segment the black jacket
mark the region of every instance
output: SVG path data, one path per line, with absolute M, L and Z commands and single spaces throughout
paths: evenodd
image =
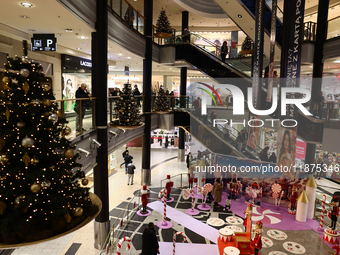
M 129 155 L 126 155 L 124 158 L 125 164 L 133 163 L 132 162 L 133 157 Z
M 127 169 L 127 173 L 130 174 L 134 174 L 134 169 L 136 168 L 131 162 L 129 165 L 128 163 Z
M 143 233 L 142 238 L 142 255 L 157 255 L 157 251 L 159 248 L 159 247 L 155 231 L 154 229 L 146 228 Z

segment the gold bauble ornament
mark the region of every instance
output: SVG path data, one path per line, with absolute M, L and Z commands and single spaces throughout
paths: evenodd
M 35 183 L 31 185 L 30 190 L 34 193 L 38 193 L 41 189 L 41 185 L 37 183 Z
M 42 105 L 49 107 L 52 103 L 50 99 L 43 99 L 42 103 L 44 104 Z
M 24 68 L 22 69 L 21 69 L 19 73 L 20 73 L 21 76 L 28 77 L 30 73 L 28 69 Z
M 74 157 L 74 150 L 70 149 L 67 149 L 66 151 L 65 149 L 64 156 L 69 159 Z
M 80 207 L 76 207 L 73 212 L 74 216 L 78 217 L 82 216 L 83 212 L 83 208 Z
M 26 136 L 22 141 L 22 143 L 21 143 L 23 147 L 27 148 L 28 147 L 32 147 L 34 144 L 34 140 L 31 138 Z
M 71 128 L 67 126 L 63 128 L 62 131 L 62 135 L 66 136 L 70 134 L 71 134 Z
M 82 178 L 82 185 L 87 186 L 89 182 L 88 179 L 84 178 L 83 180 Z
M 39 163 L 39 159 L 38 159 L 34 157 L 34 158 L 31 159 L 31 164 L 35 165 Z
M 16 124 L 18 128 L 22 128 L 26 126 L 24 125 L 26 125 L 24 121 L 18 121 L 20 122 L 16 122 L 18 123 Z
M 11 82 L 11 78 L 7 76 L 5 76 L 5 78 L 4 76 L 2 80 L 3 82 L 3 83 L 7 84 Z

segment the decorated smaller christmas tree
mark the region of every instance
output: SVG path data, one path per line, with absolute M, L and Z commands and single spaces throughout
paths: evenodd
M 116 114 L 114 114 L 114 117 L 118 119 L 111 123 L 115 126 L 140 126 L 141 122 L 141 119 L 138 108 L 137 109 L 137 104 L 133 95 L 131 84 L 127 83 L 128 84 L 124 84 L 124 87 L 120 96 L 121 97 L 117 99 L 115 108 Z
M 169 102 L 169 98 L 165 93 L 163 87 L 161 86 L 159 90 L 158 94 L 155 101 L 154 111 L 159 111 L 159 112 L 163 111 L 168 111 L 170 108 Z
M 166 11 L 162 9 L 159 17 L 157 21 L 156 28 L 156 33 L 157 31 L 156 37 L 157 35 L 157 34 L 171 34 L 172 32 L 172 28 L 170 27 L 170 23 L 167 16 L 165 12 Z M 172 35 L 168 35 L 170 36 Z
M 254 43 L 252 39 L 248 36 L 247 36 L 242 44 L 241 51 L 241 53 L 246 54 L 252 54 L 254 49 Z

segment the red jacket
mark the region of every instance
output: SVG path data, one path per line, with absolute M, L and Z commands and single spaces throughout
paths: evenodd
M 262 242 L 260 234 L 256 233 L 254 238 L 252 242 L 252 246 L 255 248 L 260 250 L 261 248 L 262 250 Z
M 145 207 L 146 207 L 148 203 L 149 193 L 145 193 L 147 194 L 142 194 L 141 196 L 142 202 L 142 206 Z
M 331 215 L 336 215 L 338 218 L 339 214 L 339 207 L 337 207 L 333 206 L 331 213 Z
M 294 204 L 294 206 L 297 202 L 297 192 L 294 192 L 294 194 L 292 194 L 290 198 L 291 204 Z

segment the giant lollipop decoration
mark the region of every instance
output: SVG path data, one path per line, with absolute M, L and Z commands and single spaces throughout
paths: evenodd
M 211 206 L 207 205 L 206 204 L 207 194 L 213 190 L 213 185 L 209 183 L 208 183 L 204 185 L 201 191 L 202 193 L 202 204 L 197 206 L 197 207 L 199 210 L 203 210 L 206 211 L 211 209 Z

